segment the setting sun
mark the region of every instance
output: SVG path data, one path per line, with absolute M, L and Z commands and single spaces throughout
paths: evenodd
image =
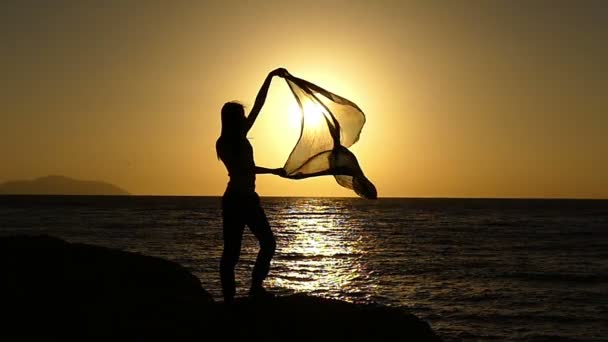
M 326 129 L 326 111 L 321 104 L 311 101 L 306 101 L 302 103 L 302 110 L 299 106 L 296 101 L 291 101 L 288 110 L 290 118 L 290 122 L 295 126 L 300 127 L 302 118 L 306 123 L 306 125 L 312 129 Z

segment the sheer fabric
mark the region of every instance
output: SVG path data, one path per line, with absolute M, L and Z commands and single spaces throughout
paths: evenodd
M 305 80 L 296 77 L 288 73 L 285 78 L 299 106 L 301 113 L 301 130 L 300 137 L 284 166 L 288 178 L 298 179 L 332 174 L 341 186 L 354 190 L 360 197 L 371 199 L 377 198 L 377 192 L 375 187 L 365 176 L 354 154 L 347 149 L 358 141 L 366 119 L 362 110 L 354 103 Z

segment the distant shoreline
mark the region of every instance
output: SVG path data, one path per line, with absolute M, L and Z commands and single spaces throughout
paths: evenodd
M 0 183 L 0 194 L 5 195 L 98 195 L 130 195 L 129 192 L 113 184 L 101 181 L 91 180 L 79 180 L 60 175 L 50 175 L 29 180 L 14 180 Z

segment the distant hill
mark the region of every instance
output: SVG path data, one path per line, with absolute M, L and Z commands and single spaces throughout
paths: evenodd
M 53 175 L 30 180 L 19 180 L 0 183 L 0 194 L 6 195 L 9 194 L 16 194 L 23 195 L 28 194 L 55 195 L 130 195 L 127 191 L 116 186 L 108 183 L 97 181 L 85 181 L 73 179 L 67 177 Z

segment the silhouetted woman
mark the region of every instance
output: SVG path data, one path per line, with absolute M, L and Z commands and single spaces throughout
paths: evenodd
M 263 282 L 269 272 L 270 264 L 276 245 L 274 237 L 264 211 L 261 206 L 259 197 L 255 191 L 255 184 L 256 174 L 272 174 L 284 176 L 285 172 L 282 168 L 276 169 L 263 168 L 255 165 L 252 146 L 245 136 L 254 123 L 265 101 L 273 75 L 283 77 L 287 71 L 282 67 L 269 73 L 257 95 L 254 106 L 246 118 L 242 104 L 231 102 L 224 104 L 221 113 L 222 131 L 216 145 L 217 154 L 226 167 L 230 179 L 222 199 L 223 234 L 224 248 L 220 264 L 220 274 L 224 299 L 227 304 L 232 303 L 235 296 L 235 267 L 239 259 L 242 235 L 246 224 L 259 242 L 260 248 L 253 271 L 251 287 L 249 295 L 253 297 L 261 297 L 270 296 L 263 287 Z

